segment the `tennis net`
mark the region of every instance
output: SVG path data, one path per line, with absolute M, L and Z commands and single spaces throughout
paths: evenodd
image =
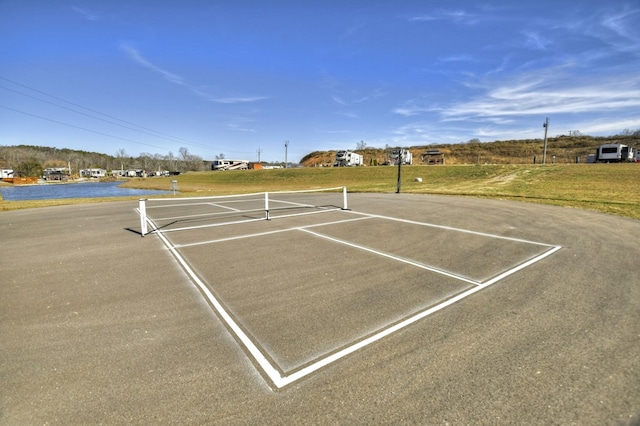
M 139 207 L 142 237 L 151 232 L 167 232 L 226 225 L 332 211 L 347 209 L 347 187 L 335 187 L 311 190 L 268 192 L 219 196 L 139 199 Z

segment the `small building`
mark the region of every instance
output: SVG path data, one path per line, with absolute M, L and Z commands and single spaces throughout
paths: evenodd
M 431 149 L 426 151 L 422 155 L 422 163 L 429 165 L 445 165 L 444 153 L 437 149 Z
M 43 176 L 44 180 L 49 181 L 67 181 L 70 177 L 70 169 L 66 168 L 48 168 L 43 171 Z
M 248 167 L 253 170 L 259 170 L 263 169 L 263 167 L 262 163 L 254 162 L 249 162 Z

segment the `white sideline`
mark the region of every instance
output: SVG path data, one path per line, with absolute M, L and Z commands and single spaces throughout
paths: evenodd
M 347 356 L 396 332 L 497 282 L 549 256 L 562 248 L 560 246 L 489 234 L 473 231 L 365 213 L 351 212 L 362 216 L 357 219 L 352 219 L 285 229 L 208 241 L 174 246 L 162 232 L 155 232 L 200 290 L 223 320 L 250 354 L 276 388 L 281 388 L 291 384 L 336 361 Z M 392 326 L 385 328 L 370 336 L 336 352 L 321 358 L 309 365 L 288 375 L 282 374 L 280 370 L 274 366 L 236 322 L 179 253 L 177 248 L 271 234 L 298 230 L 345 245 L 370 252 L 457 279 L 474 285 L 475 286 L 437 305 L 419 312 L 404 320 Z M 479 282 L 422 264 L 331 237 L 309 230 L 308 228 L 365 219 L 367 218 L 378 218 L 397 221 L 455 231 L 519 242 L 523 242 L 548 247 L 549 249 L 537 256 L 484 282 Z M 150 225 L 155 228 L 155 224 L 149 220 Z

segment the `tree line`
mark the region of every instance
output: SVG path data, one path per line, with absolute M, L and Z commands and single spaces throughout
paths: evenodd
M 17 145 L 15 146 L 0 146 L 0 168 L 14 170 L 16 176 L 39 177 L 45 168 L 71 168 L 73 174 L 78 174 L 79 170 L 85 169 L 98 168 L 109 170 L 143 169 L 149 172 L 154 171 L 166 170 L 172 172 L 196 171 L 209 169 L 210 165 L 200 157 L 189 153 L 187 148 L 181 147 L 176 155 L 171 152 L 164 154 L 144 152 L 137 156 L 129 156 L 124 149 L 118 149 L 114 155 L 62 148 L 25 145 Z

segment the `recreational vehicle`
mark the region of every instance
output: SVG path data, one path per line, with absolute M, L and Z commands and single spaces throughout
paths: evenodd
M 390 155 L 390 159 L 389 163 L 392 165 L 398 165 L 398 162 L 401 161 L 403 165 L 412 165 L 412 153 L 407 149 L 393 149 Z
M 80 176 L 82 177 L 97 178 L 102 178 L 106 176 L 106 170 L 104 169 L 95 168 L 93 169 L 86 169 L 80 170 Z
M 247 170 L 249 167 L 249 160 L 242 160 L 220 159 L 215 159 L 212 164 L 212 170 Z
M 612 162 L 630 162 L 634 160 L 634 149 L 624 144 L 615 143 L 613 144 L 607 144 L 601 145 L 597 148 L 596 155 L 596 162 L 603 162 L 607 163 Z
M 336 152 L 336 160 L 334 166 L 338 167 L 353 166 L 358 166 L 363 165 L 363 155 L 353 152 L 345 150 L 341 150 Z

